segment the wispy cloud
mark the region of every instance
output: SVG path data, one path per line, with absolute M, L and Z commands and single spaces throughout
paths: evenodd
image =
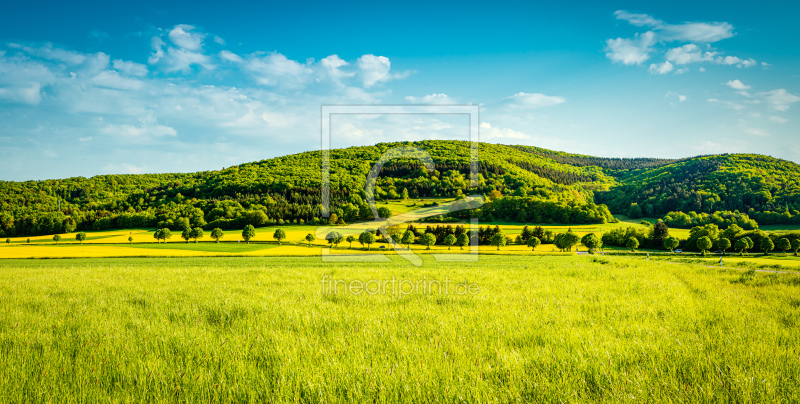
M 739 80 L 735 79 L 727 82 L 725 84 L 732 88 L 736 90 L 746 90 L 751 88 L 751 86 L 747 85 L 746 85 Z
M 447 95 L 443 93 L 438 94 L 432 94 L 421 97 L 407 96 L 404 99 L 410 103 L 417 104 L 453 104 L 458 102 Z
M 670 24 L 647 14 L 637 14 L 618 9 L 615 13 L 616 18 L 627 22 L 634 26 L 648 28 L 645 32 L 636 33 L 633 38 L 606 39 L 606 56 L 614 62 L 629 65 L 640 65 L 651 58 L 654 53 L 663 53 L 664 62 L 650 64 L 649 71 L 655 74 L 665 74 L 671 72 L 675 66 L 702 62 L 746 68 L 757 65 L 756 59 L 726 55 L 712 48 L 710 44 L 735 36 L 733 24 L 725 22 L 688 22 L 677 24 Z M 670 42 L 690 42 L 681 46 L 665 49 Z M 674 73 L 678 74 L 686 73 L 687 69 L 683 68 Z M 707 46 L 704 51 L 697 43 Z
M 558 96 L 550 96 L 539 93 L 529 93 L 521 92 L 509 97 L 505 98 L 506 106 L 513 109 L 533 109 L 558 105 L 566 102 L 566 98 Z
M 760 94 L 772 108 L 778 111 L 787 111 L 791 106 L 793 104 L 800 101 L 800 97 L 797 96 L 788 92 L 784 89 L 777 89 L 767 92 L 760 93 Z

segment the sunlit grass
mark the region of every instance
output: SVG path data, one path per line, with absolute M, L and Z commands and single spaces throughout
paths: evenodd
M 797 402 L 800 398 L 798 345 L 800 341 L 800 278 L 795 275 L 759 275 L 743 278 L 742 271 L 613 257 L 496 257 L 455 265 L 426 259 L 424 267 L 409 266 L 399 259 L 387 264 L 367 263 L 326 264 L 315 258 L 207 258 L 176 259 L 0 260 L 0 362 L 0 402 L 664 402 Z M 321 293 L 324 277 L 343 280 L 398 279 L 445 279 L 479 285 L 478 294 L 357 295 Z

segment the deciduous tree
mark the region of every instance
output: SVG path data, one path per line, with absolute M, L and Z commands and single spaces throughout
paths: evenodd
M 629 250 L 634 251 L 639 247 L 639 243 L 638 241 L 639 240 L 634 237 L 629 237 L 626 243 L 626 248 L 631 249 Z
M 367 250 L 370 250 L 371 244 L 375 243 L 376 237 L 374 233 L 367 231 L 363 231 L 359 236 L 359 241 L 362 245 L 366 245 L 367 246 Z
M 204 232 L 202 228 L 200 227 L 195 227 L 191 232 L 191 237 L 197 244 L 198 240 L 198 239 L 202 239 L 204 236 Z
M 403 235 L 401 241 L 401 243 L 407 245 L 407 248 L 410 248 L 410 244 L 411 244 L 415 241 L 415 237 L 414 233 L 410 230 L 406 230 Z
M 181 238 L 185 239 L 186 243 L 188 243 L 190 238 L 192 237 L 192 229 L 189 227 L 185 227 L 182 233 L 181 234 Z
M 764 237 L 761 242 L 761 249 L 764 253 L 764 255 L 768 255 L 770 251 L 772 251 L 775 247 L 775 246 L 772 240 L 768 237 Z
M 214 239 L 216 243 L 220 243 L 218 241 L 224 237 L 224 232 L 219 228 L 214 228 L 211 233 L 211 237 Z
M 254 237 L 255 237 L 256 232 L 254 226 L 250 225 L 246 225 L 243 230 L 241 234 L 242 238 L 244 239 L 247 244 L 249 244 L 249 241 Z
M 276 229 L 273 235 L 273 238 L 276 239 L 279 245 L 281 244 L 281 241 L 287 237 L 285 232 L 283 229 L 277 228 L 279 229 Z
M 541 243 L 540 239 L 537 237 L 532 236 L 532 237 L 529 238 L 527 242 L 527 246 L 532 248 L 532 251 L 534 251 L 536 247 L 538 247 Z
M 500 247 L 506 245 L 507 239 L 505 234 L 501 232 L 502 233 L 497 233 L 493 235 L 490 239 L 490 244 L 497 247 L 498 252 L 500 248 Z
M 443 244 L 448 246 L 448 250 L 450 250 L 452 245 L 455 243 L 456 239 L 456 237 L 452 234 L 450 234 L 446 236 L 443 241 Z
M 336 231 L 332 231 L 327 234 L 326 237 L 327 242 L 330 244 L 330 248 L 332 248 L 340 243 L 344 240 L 342 234 Z
M 459 246 L 462 251 L 464 247 L 465 246 L 469 244 L 469 238 L 467 234 L 463 233 L 457 237 L 455 245 Z
M 718 245 L 720 250 L 725 254 L 726 250 L 730 248 L 731 246 L 731 241 L 728 239 L 723 237 L 718 240 Z
M 782 251 L 783 254 L 786 254 L 786 251 L 791 249 L 791 243 L 789 239 L 785 238 L 780 238 L 782 239 L 779 239 L 777 244 L 777 248 Z
M 680 243 L 678 239 L 674 237 L 669 237 L 663 240 L 663 247 L 671 252 L 675 252 L 673 251 L 678 247 Z
M 428 250 L 432 249 L 430 247 L 436 243 L 436 238 L 434 234 L 430 233 L 426 233 L 421 236 L 420 243 L 423 245 L 425 245 L 427 250 Z
M 703 236 L 698 239 L 696 243 L 697 247 L 701 252 L 702 255 L 706 255 L 707 250 L 711 249 L 713 244 L 710 238 L 706 236 Z
M 581 241 L 582 244 L 589 249 L 589 253 L 592 254 L 596 251 L 594 250 L 601 248 L 603 244 L 601 239 L 593 233 L 589 233 L 582 238 Z

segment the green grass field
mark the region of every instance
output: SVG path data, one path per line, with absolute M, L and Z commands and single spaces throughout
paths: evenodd
M 22 260 L 0 260 L 0 362 L 0 402 L 344 402 L 783 402 L 800 402 L 800 276 L 793 274 L 748 274 L 740 270 L 618 257 L 521 257 L 487 256 L 475 263 L 440 263 L 428 258 L 419 269 L 402 262 L 327 264 L 316 258 L 222 258 Z M 472 293 L 358 294 L 323 290 L 323 279 L 350 281 L 388 280 L 393 277 L 414 282 L 435 280 L 476 285 Z

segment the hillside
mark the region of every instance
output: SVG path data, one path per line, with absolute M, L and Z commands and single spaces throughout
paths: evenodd
M 419 161 L 407 159 L 393 160 L 384 166 L 375 191 L 377 199 L 400 199 L 404 194 L 413 197 L 456 197 L 462 194 L 489 194 L 493 191 L 515 196 L 514 204 L 495 209 L 491 204 L 471 215 L 499 215 L 509 220 L 572 223 L 590 223 L 611 220 L 611 213 L 627 213 L 632 203 L 638 203 L 647 214 L 661 215 L 678 210 L 710 213 L 723 210 L 739 210 L 757 218 L 785 223 L 797 220 L 800 207 L 799 172 L 797 164 L 764 156 L 746 155 L 707 156 L 677 160 L 651 159 L 612 159 L 572 154 L 533 147 L 480 144 L 479 187 L 469 188 L 469 143 L 454 141 L 418 141 L 331 150 L 331 206 L 339 219 L 348 222 L 373 218 L 363 192 L 366 176 L 377 159 L 390 148 L 410 145 L 426 150 L 436 164 L 436 170 L 428 173 Z M 318 223 L 320 210 L 321 160 L 319 151 L 303 153 L 234 166 L 223 170 L 181 174 L 111 175 L 24 182 L 0 182 L 0 236 L 49 234 L 80 229 L 97 229 L 164 226 L 179 229 L 186 226 L 239 228 L 247 224 L 262 225 L 270 223 Z
M 596 193 L 597 200 L 608 205 L 612 211 L 623 212 L 630 208 L 631 203 L 637 203 L 647 216 L 660 216 L 674 211 L 711 213 L 721 211 L 736 211 L 747 213 L 761 224 L 798 223 L 800 206 L 800 164 L 761 155 L 736 154 L 707 156 L 684 160 L 651 169 L 630 171 L 618 177 L 619 184 L 608 192 Z

